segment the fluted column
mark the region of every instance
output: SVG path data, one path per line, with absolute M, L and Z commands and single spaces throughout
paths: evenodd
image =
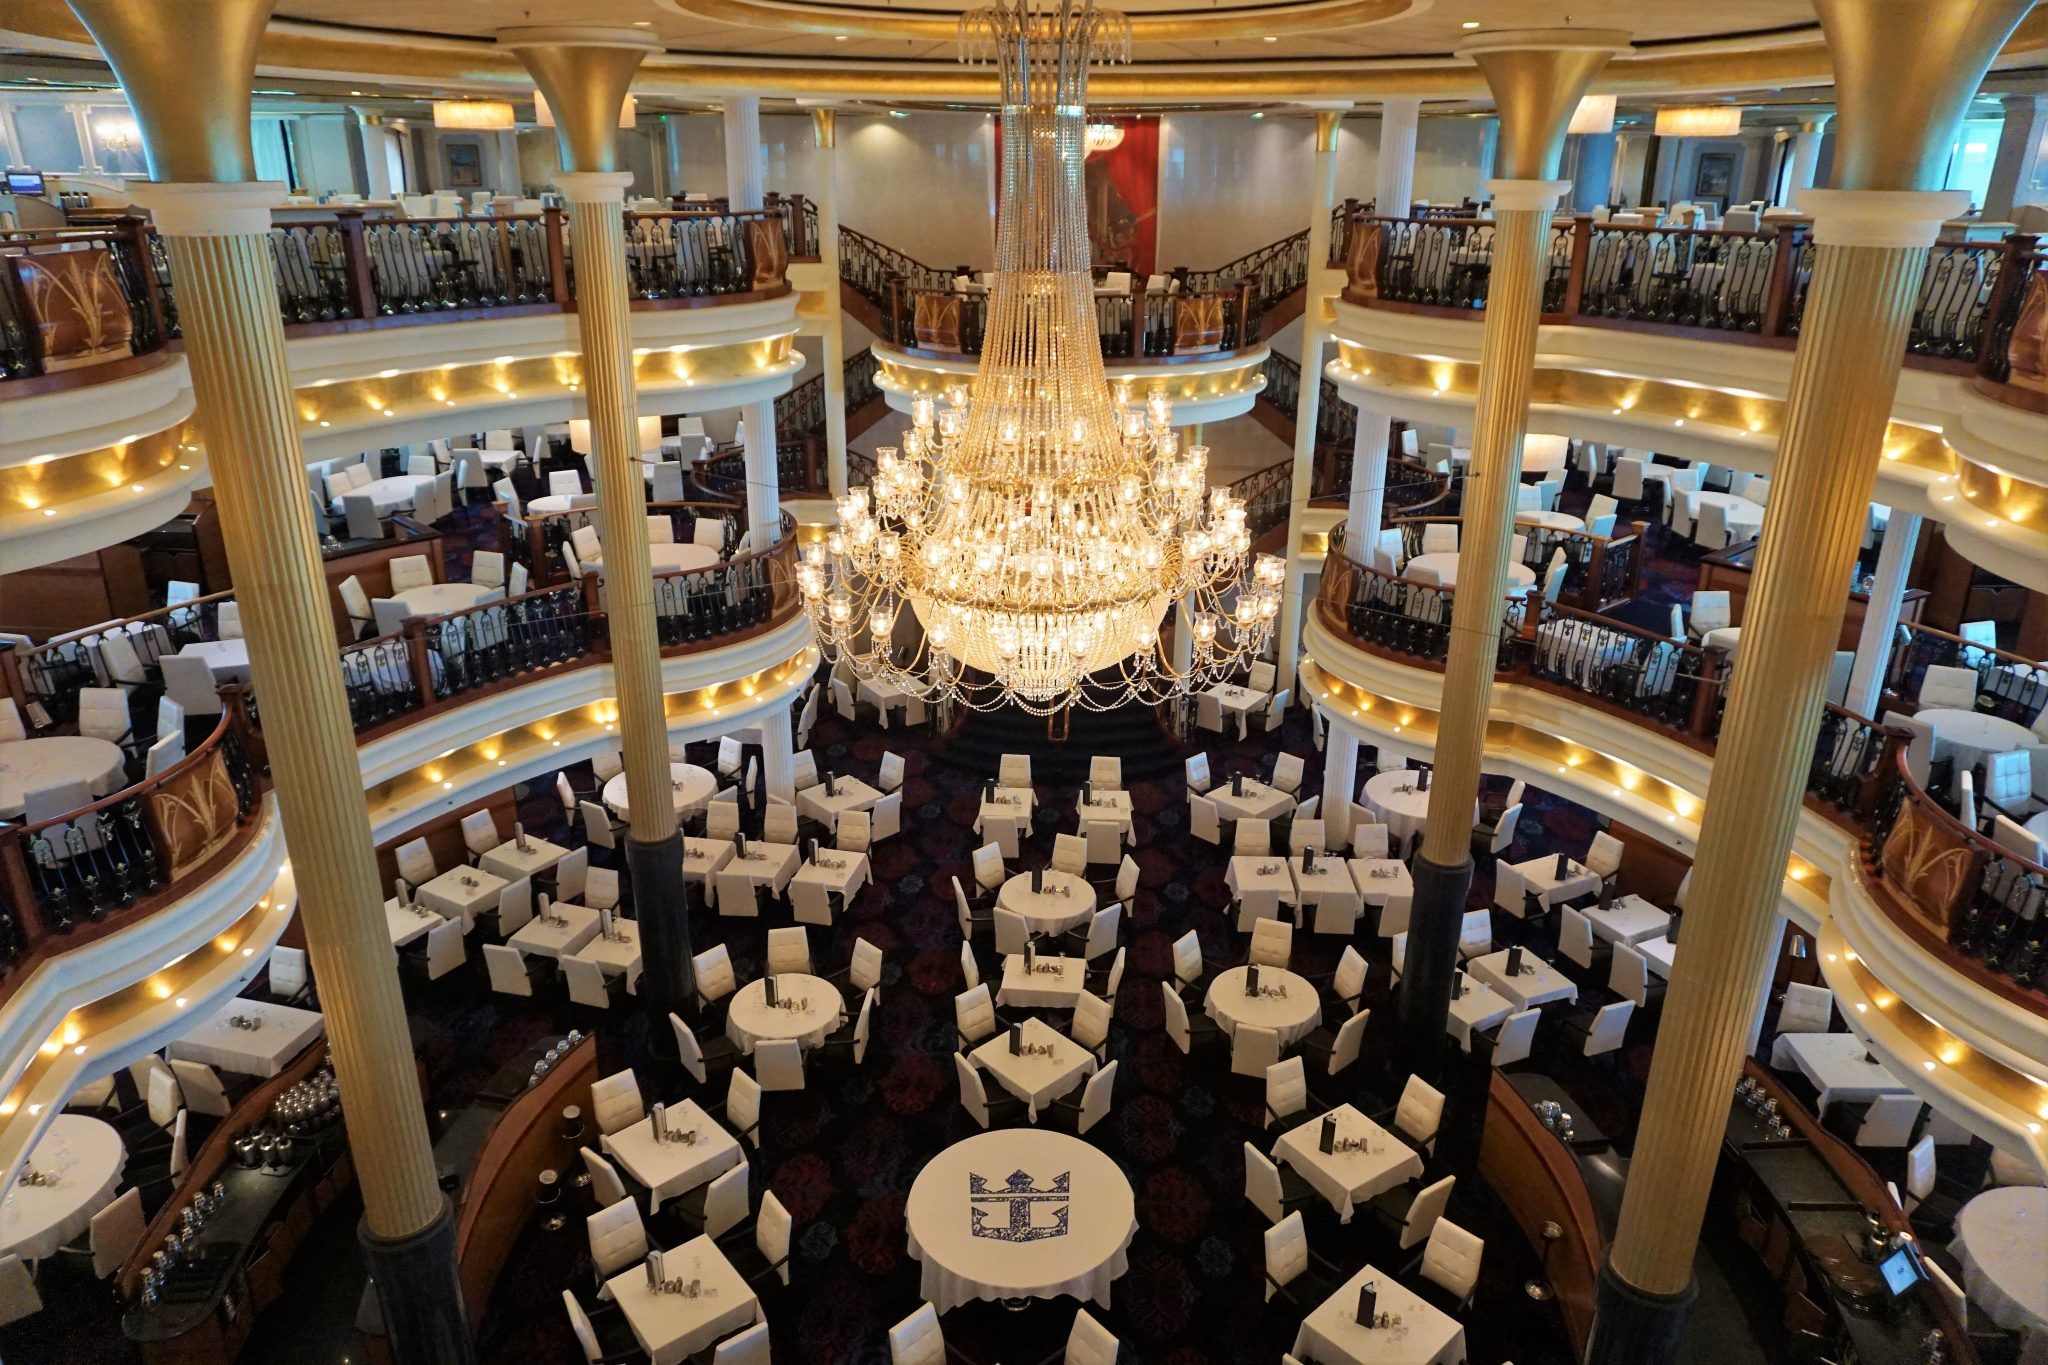
M 453 1217 L 440 1190 L 386 921 L 352 726 L 335 647 L 329 596 L 305 475 L 268 232 L 281 184 L 254 182 L 249 117 L 256 49 L 271 10 L 267 0 L 215 0 L 207 5 L 133 6 L 114 0 L 76 0 L 74 6 L 124 85 L 142 132 L 153 182 L 134 186 L 166 243 L 178 289 L 186 355 L 248 649 L 272 779 L 299 895 L 298 911 L 322 1002 L 327 1042 L 341 1087 L 349 1145 L 364 1199 L 363 1241 L 395 1355 L 405 1365 L 474 1359 L 455 1264 Z
M 554 112 L 561 163 L 557 183 L 569 205 L 570 228 L 576 247 L 575 282 L 585 413 L 590 424 L 591 464 L 603 558 L 606 612 L 630 816 L 626 851 L 644 963 L 638 996 L 652 1017 L 651 1040 L 673 1038 L 663 1015 L 694 1006 L 687 898 L 681 876 L 681 844 L 673 798 L 661 659 L 640 455 L 622 200 L 632 174 L 618 168 L 617 135 L 620 111 L 634 74 L 655 42 L 635 29 L 517 28 L 497 35 L 526 65 Z
M 1360 564 L 1368 564 L 1373 546 L 1382 523 L 1389 454 L 1390 419 L 1386 413 L 1360 406 L 1356 423 L 1344 546 L 1346 557 Z
M 791 717 L 788 708 L 777 708 L 773 714 L 761 722 L 759 729 L 763 754 L 764 786 L 769 797 L 793 804 L 795 800 L 794 744 Z
M 1743 664 L 1732 677 L 1694 862 L 1686 930 L 1665 1001 L 1617 1230 L 1602 1277 L 1588 1359 L 1602 1364 L 1670 1358 L 1693 1294 L 1692 1265 L 1756 997 L 1767 984 L 1783 880 L 1820 722 L 1821 698 L 1846 605 L 1842 586 L 1858 552 L 1926 256 L 1942 221 L 1967 205 L 1967 195 L 1918 189 L 1939 184 L 1949 139 L 1985 68 L 2032 0 L 1932 0 L 1909 6 L 1882 0 L 1819 0 L 1817 7 L 1835 64 L 1839 115 L 1833 189 L 1806 192 L 1816 248 L 1806 316 L 1794 359 L 1772 486 L 1744 619 Z
M 1300 562 L 1312 489 L 1321 393 L 1323 352 L 1328 333 L 1327 306 L 1317 287 L 1327 267 L 1330 248 L 1330 223 L 1335 197 L 1337 135 L 1345 109 L 1319 109 L 1316 114 L 1314 165 L 1308 193 L 1308 259 L 1300 361 L 1300 374 L 1288 513 L 1287 546 L 1282 603 L 1277 634 L 1277 689 L 1291 689 L 1295 685 L 1302 629 L 1304 576 Z
M 1381 216 L 1406 217 L 1413 207 L 1413 182 L 1421 100 L 1415 96 L 1383 100 L 1378 157 L 1375 178 L 1375 209 Z
M 1822 114 L 1804 120 L 1793 135 L 1785 199 L 1786 206 L 1803 208 L 1802 197 L 1815 183 L 1819 153 L 1829 115 Z
M 773 400 L 763 400 L 744 406 L 745 439 L 743 444 L 749 548 L 759 549 L 773 543 L 779 534 L 781 517 L 776 420 Z
M 762 208 L 765 198 L 765 173 L 759 129 L 759 98 L 754 96 L 727 96 L 722 105 L 728 205 L 734 211 Z
M 1555 179 L 1568 120 L 1592 80 L 1627 37 L 1604 31 L 1554 30 L 1483 34 L 1463 50 L 1479 64 L 1500 110 L 1497 157 L 1504 176 L 1488 183 L 1494 206 L 1493 259 L 1481 339 L 1470 472 L 1464 484 L 1460 553 L 1423 845 L 1412 866 L 1416 892 L 1396 1014 L 1406 1064 L 1434 1076 L 1442 1053 L 1459 928 L 1472 875 L 1470 846 L 1505 598 L 1551 210 L 1569 183 Z
M 1877 718 L 1886 671 L 1923 520 L 1921 516 L 1893 506 L 1881 539 L 1873 582 L 1861 624 L 1852 673 L 1844 705 L 1861 716 Z
M 1356 734 L 1344 728 L 1326 722 L 1324 753 L 1324 777 L 1320 808 L 1329 845 L 1333 849 L 1348 846 L 1352 834 L 1351 807 L 1357 792 L 1357 766 L 1360 742 Z
M 847 490 L 847 455 L 846 402 L 844 378 L 845 351 L 841 302 L 839 236 L 836 190 L 836 110 L 811 109 L 820 170 L 816 178 L 817 229 L 826 303 L 822 355 L 828 490 L 835 501 Z

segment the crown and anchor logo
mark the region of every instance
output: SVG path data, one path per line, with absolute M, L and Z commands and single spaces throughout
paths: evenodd
M 970 1172 L 971 1236 L 1020 1243 L 1063 1237 L 1069 1232 L 1071 1172 L 1062 1172 L 1044 1189 L 1037 1188 L 1029 1174 L 1019 1169 L 1008 1176 L 999 1189 L 991 1189 L 987 1177 Z

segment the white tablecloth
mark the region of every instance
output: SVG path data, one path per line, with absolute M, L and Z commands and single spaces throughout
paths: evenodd
M 405 604 L 411 615 L 425 617 L 441 616 L 461 611 L 499 598 L 502 594 L 499 589 L 471 583 L 443 582 L 424 585 L 393 593 L 391 597 Z
M 721 560 L 718 551 L 711 547 L 685 542 L 681 543 L 652 543 L 648 547 L 652 573 L 688 572 L 712 568 Z M 601 555 L 598 559 L 581 561 L 586 571 L 593 568 L 603 571 L 603 561 Z
M 1026 974 L 1024 954 L 1010 954 L 1005 957 L 997 999 L 998 1005 L 1037 1009 L 1071 1009 L 1086 984 L 1086 961 L 1077 957 L 1057 957 L 1035 953 L 1033 961 L 1040 970 Z M 1044 969 L 1058 966 L 1057 972 Z
M 1319 853 L 1313 872 L 1305 870 L 1305 856 L 1297 853 L 1288 860 L 1289 875 L 1293 883 L 1291 891 L 1283 898 L 1290 904 L 1309 906 L 1319 905 L 1326 897 L 1335 897 L 1347 901 L 1361 897 L 1347 862 L 1340 857 Z
M 217 1069 L 266 1078 L 276 1074 L 324 1032 L 324 1021 L 320 1013 L 268 1001 L 238 997 L 228 1000 L 212 1016 L 198 1022 L 165 1049 L 166 1057 L 207 1063 Z M 237 1015 L 260 1021 L 260 1026 L 253 1030 L 234 1027 L 227 1021 Z
M 1778 1069 L 1797 1069 L 1818 1091 L 1818 1109 L 1823 1116 L 1834 1101 L 1866 1102 L 1887 1094 L 1905 1094 L 1910 1090 L 1879 1063 L 1867 1060 L 1870 1048 L 1852 1033 L 1781 1033 L 1773 1043 L 1771 1062 Z
M 636 1181 L 651 1191 L 648 1212 L 652 1213 L 661 1203 L 694 1189 L 742 1162 L 740 1142 L 711 1119 L 693 1099 L 666 1106 L 667 1127 L 673 1131 L 696 1131 L 697 1137 L 693 1144 L 656 1142 L 651 1114 L 636 1124 L 601 1138 L 600 1149 Z
M 1295 903 L 1295 888 L 1288 861 L 1275 854 L 1261 855 L 1233 855 L 1226 870 L 1225 884 L 1240 903 L 1239 928 L 1246 928 L 1248 922 L 1261 918 L 1280 918 L 1280 903 Z
M 571 903 L 556 902 L 551 904 L 549 914 L 564 921 L 561 925 L 552 924 L 542 917 L 537 906 L 535 916 L 507 939 L 507 943 L 523 952 L 558 960 L 576 950 L 596 934 L 600 923 L 598 911 Z
M 868 880 L 869 862 L 867 854 L 843 851 L 833 852 L 821 850 L 820 857 L 827 862 L 808 862 L 803 864 L 791 879 L 792 883 L 800 882 L 821 884 L 828 892 L 836 893 L 849 901 Z
M 1218 974 L 1205 995 L 1204 1010 L 1226 1035 L 1233 1037 L 1239 1024 L 1276 1029 L 1283 1047 L 1290 1046 L 1315 1029 L 1321 1020 L 1321 1005 L 1316 989 L 1308 980 L 1290 971 L 1272 967 L 1259 968 L 1261 995 L 1254 997 L 1244 994 L 1248 967 L 1238 966 Z M 1274 996 L 1263 993 L 1270 987 L 1284 987 L 1285 996 Z
M 759 979 L 736 990 L 727 1012 L 727 1035 L 741 1052 L 750 1056 L 763 1039 L 798 1039 L 807 1047 L 815 1047 L 844 1022 L 842 994 L 831 982 L 804 973 L 780 972 L 775 974 L 778 1000 L 797 999 L 805 1008 L 768 1007 L 765 986 Z
M 1366 904 L 1384 907 L 1377 926 L 1379 936 L 1389 936 L 1407 930 L 1412 905 L 1413 891 L 1412 873 L 1398 858 L 1350 858 L 1349 865 L 1354 881 Z M 1385 875 L 1374 876 L 1379 870 Z
M 1276 819 L 1291 813 L 1295 807 L 1294 799 L 1286 793 L 1260 782 L 1248 779 L 1243 782 L 1241 794 L 1233 794 L 1230 782 L 1227 778 L 1206 794 L 1217 805 L 1221 818 L 1228 820 L 1251 819 Z
M 1453 551 L 1415 555 L 1403 569 L 1404 576 L 1412 576 L 1417 568 L 1435 571 L 1442 586 L 1455 589 L 1460 556 Z M 1510 562 L 1507 566 L 1508 588 L 1511 592 L 1525 590 L 1535 585 L 1535 572 L 1525 565 Z
M 1347 1103 L 1331 1111 L 1339 1140 L 1364 1138 L 1371 1144 L 1367 1150 L 1340 1151 L 1324 1154 L 1320 1149 L 1321 1115 L 1290 1129 L 1275 1143 L 1274 1159 L 1291 1167 L 1336 1209 L 1342 1221 L 1349 1222 L 1356 1205 L 1423 1173 L 1423 1161 L 1412 1148 Z
M 178 658 L 199 658 L 209 665 L 216 684 L 243 683 L 250 681 L 251 675 L 246 638 L 231 638 L 221 640 L 196 642 L 186 645 L 178 651 Z
M 629 992 L 637 993 L 637 981 L 642 971 L 642 958 L 637 923 L 633 920 L 614 919 L 616 938 L 608 939 L 601 934 L 594 935 L 567 956 L 594 963 L 610 975 L 623 975 Z
M 87 736 L 55 736 L 0 743 L 0 818 L 12 819 L 22 817 L 26 792 L 74 780 L 85 780 L 94 798 L 102 797 L 125 783 L 124 757 L 121 749 L 110 741 Z
M 1634 656 L 1639 638 L 1619 631 L 1590 626 L 1577 617 L 1543 623 L 1536 628 L 1537 649 L 1544 667 L 1583 687 L 1592 688 L 1603 671 Z
M 997 907 L 1022 915 L 1034 933 L 1059 934 L 1089 922 L 1096 906 L 1096 892 L 1086 880 L 1073 874 L 1048 869 L 1041 872 L 1043 889 L 1034 893 L 1031 889 L 1032 872 L 1020 873 L 1008 878 L 998 892 Z
M 1407 841 L 1420 834 L 1425 826 L 1430 794 L 1418 786 L 1419 774 L 1416 770 L 1396 770 L 1376 774 L 1366 781 L 1363 791 L 1366 805 L 1374 812 L 1396 840 Z M 1476 820 L 1477 804 L 1475 799 L 1474 816 Z
M 1117 824 L 1123 841 L 1130 842 L 1134 837 L 1132 795 L 1126 790 L 1117 789 L 1093 792 L 1092 804 L 1081 804 L 1077 794 L 1077 831 L 1085 836 L 1087 824 L 1091 822 L 1107 822 Z
M 1074 1089 L 1096 1066 L 1096 1058 L 1091 1053 L 1038 1018 L 1025 1019 L 1020 1026 L 1021 1040 L 1026 1047 L 1050 1046 L 1051 1055 L 1012 1055 L 1009 1031 L 1005 1029 L 973 1050 L 970 1061 L 996 1078 L 1007 1092 L 1029 1104 L 1034 1123 L 1040 1109 Z
M 1405 1287 L 1394 1276 L 1367 1265 L 1306 1318 L 1298 1330 L 1293 1355 L 1313 1365 L 1461 1365 L 1467 1356 L 1463 1326 Z M 1378 1310 L 1401 1318 L 1399 1326 L 1369 1329 L 1356 1322 L 1360 1290 L 1369 1282 L 1374 1285 Z
M 1546 908 L 1579 895 L 1599 892 L 1600 878 L 1575 860 L 1568 860 L 1565 874 L 1561 879 L 1556 872 L 1557 857 L 1554 853 L 1511 865 L 1520 874 L 1526 888 L 1536 892 Z
M 478 866 L 483 870 L 510 881 L 547 871 L 570 851 L 546 840 L 528 836 L 528 848 L 522 852 L 515 841 L 509 841 L 480 856 Z
M 735 857 L 736 849 L 731 840 L 686 837 L 684 842 L 683 876 L 685 881 L 706 881 Z
M 1719 505 L 1725 509 L 1725 522 L 1731 544 L 1757 537 L 1760 532 L 1764 516 L 1764 506 L 1740 495 L 1725 492 L 1701 491 L 1692 495 L 1695 506 Z
M 796 845 L 755 840 L 748 840 L 746 857 L 740 857 L 735 846 L 734 856 L 721 867 L 721 872 L 742 872 L 757 886 L 766 886 L 778 894 L 785 890 L 801 864 L 800 848 Z
M 1530 951 L 1523 952 L 1521 973 L 1512 977 L 1507 975 L 1508 950 L 1503 950 L 1473 959 L 1467 965 L 1468 977 L 1478 978 L 1513 1002 L 1517 1009 L 1559 1001 L 1576 1000 L 1577 987 L 1570 979 Z
M 1490 1028 L 1516 1010 L 1517 1006 L 1486 983 L 1466 973 L 1461 995 L 1449 1001 L 1447 1030 L 1464 1051 L 1470 1052 L 1472 1030 Z
M 113 1200 L 127 1156 L 117 1130 L 102 1121 L 82 1115 L 62 1113 L 52 1119 L 49 1127 L 27 1156 L 27 1167 L 57 1177 L 57 1184 L 41 1186 L 10 1185 L 0 1201 L 0 1250 L 30 1263 L 48 1256 L 86 1230 L 93 1216 Z
M 1615 898 L 1607 908 L 1593 907 L 1584 912 L 1591 923 L 1595 936 L 1608 942 L 1634 945 L 1665 935 L 1670 919 L 1669 914 L 1641 897 L 1632 894 Z
M 1234 718 L 1241 733 L 1248 732 L 1250 717 L 1270 705 L 1272 695 L 1240 684 L 1218 684 L 1207 690 L 1209 695 L 1216 698 L 1225 718 Z
M 407 907 L 395 897 L 385 900 L 385 910 L 391 942 L 394 948 L 402 947 L 420 938 L 439 925 L 446 922 L 446 917 L 426 907 Z
M 1071 1297 L 1109 1307 L 1112 1282 L 1128 1270 L 1127 1250 L 1138 1229 L 1131 1185 L 1109 1155 L 1084 1141 L 1041 1128 L 1014 1128 L 973 1135 L 938 1154 L 919 1172 L 905 1204 L 909 1254 L 922 1263 L 921 1296 L 942 1313 L 974 1300 Z
M 1671 942 L 1665 933 L 1639 940 L 1633 946 L 1645 959 L 1652 972 L 1668 980 L 1674 967 L 1677 945 Z
M 604 1293 L 620 1305 L 638 1343 L 656 1365 L 674 1365 L 731 1334 L 760 1320 L 759 1300 L 710 1237 L 702 1236 L 662 1254 L 660 1273 L 664 1279 L 699 1280 L 708 1293 L 696 1299 L 650 1290 L 643 1264 L 637 1262 L 608 1281 Z
M 869 811 L 882 799 L 883 793 L 859 778 L 834 776 L 834 794 L 829 794 L 822 783 L 797 792 L 796 803 L 800 812 L 822 824 L 835 829 L 838 814 L 850 811 Z
M 1526 526 L 1544 529 L 1580 532 L 1585 531 L 1585 523 L 1582 518 L 1558 511 L 1537 509 L 1516 512 L 1515 523 L 1518 527 Z
M 2023 1362 L 2048 1358 L 2048 1187 L 2004 1187 L 1981 1193 L 1963 1206 L 1956 1220 L 1952 1248 L 1962 1265 L 1966 1293 L 2002 1328 L 2024 1334 Z
M 1915 713 L 1915 718 L 1930 725 L 1933 731 L 1932 752 L 1936 759 L 1951 757 L 1958 772 L 1977 766 L 1988 754 L 2025 748 L 2040 741 L 2026 726 L 1982 712 L 1938 707 L 1923 709 Z
M 506 879 L 481 868 L 458 867 L 442 873 L 415 889 L 415 900 L 449 918 L 463 917 L 468 932 L 478 914 L 495 910 L 501 893 L 508 884 Z
M 672 790 L 674 807 L 679 816 L 692 815 L 708 803 L 717 790 L 717 777 L 709 770 L 690 763 L 671 763 Z M 607 781 L 602 792 L 603 803 L 623 820 L 631 817 L 626 775 L 622 772 Z
M 430 476 L 398 475 L 376 479 L 360 487 L 349 490 L 349 495 L 370 496 L 378 516 L 388 517 L 401 510 L 411 510 L 420 486 L 433 482 Z M 344 497 L 334 497 L 330 505 L 331 513 L 337 517 L 345 514 Z

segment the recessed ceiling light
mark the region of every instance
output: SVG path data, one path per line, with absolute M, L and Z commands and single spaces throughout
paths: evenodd
M 348 93 L 353 97 L 361 97 L 364 92 L 360 90 L 352 90 Z
M 1271 35 L 1265 35 L 1263 41 L 1270 43 L 1276 43 L 1278 40 L 1277 36 Z
M 843 42 L 848 40 L 848 35 L 842 34 L 834 35 L 834 41 Z
M 650 28 L 654 26 L 652 21 L 633 21 L 633 26 L 645 28 Z
M 1474 30 L 1481 26 L 1480 21 L 1472 20 L 1462 22 L 1461 27 L 1466 30 Z

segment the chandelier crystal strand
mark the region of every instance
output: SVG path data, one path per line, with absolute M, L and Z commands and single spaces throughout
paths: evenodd
M 1284 563 L 1264 554 L 1246 581 L 1250 539 L 1241 500 L 1207 485 L 1206 447 L 1181 447 L 1162 395 L 1135 404 L 1126 388 L 1113 394 L 1101 363 L 1083 194 L 1086 73 L 1091 60 L 1129 60 L 1129 24 L 1123 15 L 1072 0 L 1026 1 L 968 13 L 961 22 L 963 60 L 993 57 L 1001 66 L 1003 162 L 996 252 L 981 359 L 971 387 L 916 398 L 902 446 L 878 449 L 874 485 L 850 490 L 824 543 L 806 548 L 798 582 L 827 658 L 929 701 L 986 710 L 1011 703 L 1040 716 L 1073 705 L 1100 710 L 1134 701 L 1156 703 L 1213 685 L 1266 647 L 1278 610 Z M 1175 672 L 1161 650 L 1161 619 L 1183 597 L 1192 600 L 1192 664 Z M 898 630 L 907 603 L 919 630 Z

